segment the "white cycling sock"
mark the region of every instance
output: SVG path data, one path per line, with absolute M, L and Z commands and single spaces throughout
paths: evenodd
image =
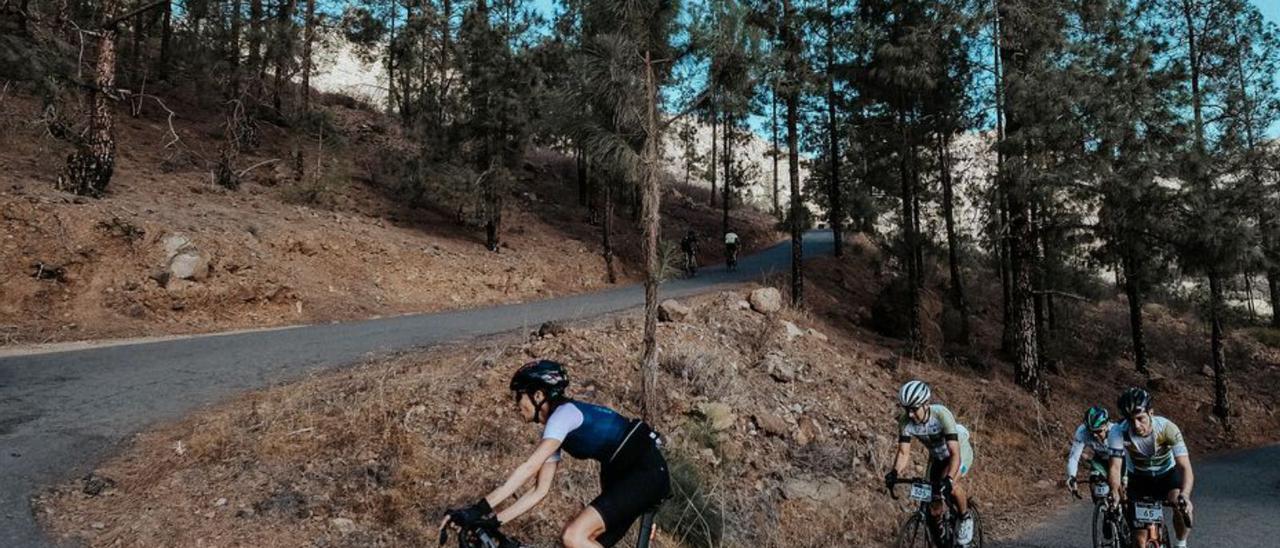
M 1174 548 L 1187 548 L 1187 541 L 1184 537 L 1183 539 L 1176 539 L 1174 544 Z

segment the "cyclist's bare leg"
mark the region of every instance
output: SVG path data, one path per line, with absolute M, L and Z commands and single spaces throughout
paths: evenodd
M 1151 537 L 1151 527 L 1141 527 L 1143 528 L 1133 530 L 1135 531 L 1134 540 L 1134 548 L 1146 548 L 1148 541 Z
M 566 526 L 562 534 L 562 543 L 567 548 L 597 548 L 603 546 L 594 540 L 605 531 L 606 527 L 602 517 L 598 511 L 592 506 L 586 506 L 581 513 Z
M 1189 532 L 1183 520 L 1181 511 L 1173 511 L 1174 517 L 1173 521 L 1176 538 L 1182 540 L 1186 540 L 1189 534 Z M 1176 510 L 1178 507 L 1178 498 L 1181 493 L 1181 489 L 1175 489 L 1169 492 L 1167 502 Z
M 955 481 L 953 485 L 953 496 L 956 502 L 957 509 L 961 515 L 968 511 L 968 502 L 967 493 L 961 482 Z

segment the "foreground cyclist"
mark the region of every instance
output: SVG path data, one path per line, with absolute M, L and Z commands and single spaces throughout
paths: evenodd
M 1112 504 L 1120 504 L 1120 476 L 1126 455 L 1129 460 L 1126 512 L 1135 531 L 1135 546 L 1142 547 L 1147 545 L 1150 530 L 1135 519 L 1133 502 L 1144 497 L 1167 502 L 1177 508 L 1184 508 L 1187 516 L 1192 516 L 1191 492 L 1195 482 L 1188 451 L 1179 428 L 1168 419 L 1152 414 L 1152 397 L 1146 390 L 1134 387 L 1125 391 L 1118 400 L 1118 407 L 1126 420 L 1112 429 L 1107 442 L 1111 451 L 1109 480 Z M 1176 535 L 1174 548 L 1186 548 L 1189 532 L 1180 512 L 1174 512 L 1174 523 Z
M 527 362 L 516 372 L 510 384 L 522 417 L 529 422 L 544 424 L 542 439 L 530 457 L 513 471 L 502 485 L 471 506 L 449 512 L 441 524 L 441 529 L 451 524 L 464 528 L 495 528 L 520 516 L 542 501 L 548 493 L 563 450 L 576 458 L 596 460 L 601 464 L 601 493 L 563 529 L 562 542 L 568 548 L 611 546 L 618 542 L 638 517 L 655 508 L 669 493 L 669 476 L 666 463 L 657 445 L 657 436 L 644 421 L 626 418 L 607 408 L 570 399 L 565 393 L 569 383 L 564 366 L 549 359 Z M 496 514 L 493 507 L 514 495 L 518 489 L 536 476 L 536 486 Z
M 1099 406 L 1092 406 L 1084 413 L 1084 422 L 1077 428 L 1073 437 L 1066 466 L 1067 475 L 1065 484 L 1072 493 L 1079 497 L 1077 478 L 1080 460 L 1086 448 L 1090 449 L 1090 458 L 1088 462 L 1091 476 L 1108 477 L 1110 469 L 1110 458 L 1111 454 L 1108 444 L 1108 437 L 1113 426 L 1106 408 Z
M 960 514 L 960 519 L 956 534 L 958 543 L 965 546 L 972 541 L 974 534 L 973 520 L 968 510 L 968 500 L 966 492 L 959 480 L 971 469 L 973 454 L 969 439 L 969 433 L 964 426 L 957 423 L 951 411 L 941 404 L 928 405 L 932 391 L 924 381 L 914 380 L 904 384 L 899 391 L 899 402 L 904 411 L 899 423 L 899 445 L 893 467 L 886 475 L 885 482 L 890 490 L 909 464 L 912 437 L 918 439 L 930 450 L 930 458 L 927 470 L 928 479 L 942 497 L 952 497 Z M 943 509 L 941 499 L 933 505 L 934 516 L 942 514 Z

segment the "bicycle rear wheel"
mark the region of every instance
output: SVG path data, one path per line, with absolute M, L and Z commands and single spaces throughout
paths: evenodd
M 931 548 L 933 544 L 930 539 L 930 535 L 928 530 L 928 526 L 920 514 L 914 514 L 900 526 L 895 548 Z
M 982 548 L 984 545 L 984 536 L 981 517 L 978 510 L 971 501 L 970 506 L 968 510 L 973 521 L 974 531 L 974 535 L 972 541 L 968 544 L 968 548 Z

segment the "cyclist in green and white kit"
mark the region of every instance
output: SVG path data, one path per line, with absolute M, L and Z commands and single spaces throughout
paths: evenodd
M 972 541 L 974 534 L 973 520 L 968 510 L 968 497 L 959 480 L 970 470 L 973 462 L 973 453 L 970 443 L 968 430 L 957 422 L 952 412 L 941 404 L 929 404 L 931 389 L 924 381 L 914 380 L 904 384 L 899 393 L 899 402 L 904 411 L 898 423 L 899 445 L 893 467 L 885 476 L 886 484 L 891 488 L 910 462 L 910 449 L 912 438 L 917 439 L 929 449 L 930 458 L 927 470 L 928 479 L 942 497 L 952 496 L 961 517 L 956 534 L 958 543 L 965 545 Z M 934 515 L 940 515 L 944 509 L 940 500 L 933 505 Z
M 1088 462 L 1091 475 L 1106 478 L 1109 473 L 1111 452 L 1107 442 L 1109 433 L 1114 425 L 1106 408 L 1096 405 L 1089 408 L 1084 415 L 1084 422 L 1078 426 L 1073 436 L 1066 467 L 1067 474 L 1065 484 L 1070 491 L 1078 497 L 1077 475 L 1080 461 L 1086 448 L 1090 450 L 1091 456 Z

